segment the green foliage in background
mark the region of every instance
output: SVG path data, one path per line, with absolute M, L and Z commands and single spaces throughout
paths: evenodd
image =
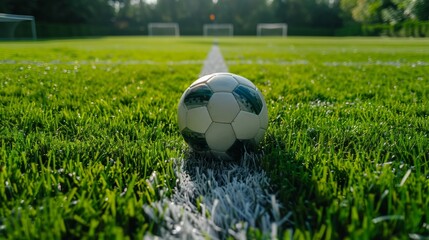
M 51 38 L 85 36 L 128 35 L 148 35 L 147 23 L 156 22 L 174 22 L 179 24 L 181 35 L 202 35 L 203 25 L 211 23 L 223 23 L 234 24 L 234 35 L 255 35 L 257 23 L 272 23 L 279 22 L 288 24 L 289 35 L 329 36 L 356 35 L 366 35 L 379 34 L 376 32 L 356 30 L 356 25 L 381 24 L 397 25 L 407 22 L 426 22 L 429 18 L 429 0 L 423 0 L 257 0 L 236 0 L 232 1 L 196 0 L 95 0 L 91 1 L 83 0 L 40 0 L 36 1 L 16 0 L 3 0 L 0 4 L 0 13 L 33 15 L 36 19 L 39 38 Z M 16 36 L 24 38 L 32 35 L 24 23 L 19 23 L 16 32 Z M 0 23 L 0 28 L 10 28 L 11 23 Z M 11 38 L 5 34 L 0 31 L 0 38 Z M 210 20 L 211 13 L 216 16 L 214 21 Z M 411 33 L 405 36 L 418 36 Z

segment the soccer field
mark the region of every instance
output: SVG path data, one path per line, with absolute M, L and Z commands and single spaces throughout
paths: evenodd
M 112 37 L 95 39 L 51 40 L 32 42 L 0 42 L 0 238 L 142 238 L 160 234 L 162 218 L 156 223 L 143 207 L 170 197 L 177 183 L 176 164 L 188 154 L 188 148 L 177 128 L 177 105 L 184 90 L 197 78 L 213 42 L 211 38 Z M 269 126 L 259 151 L 264 154 L 259 164 L 270 179 L 268 192 L 275 193 L 281 205 L 281 216 L 291 216 L 278 228 L 278 237 L 288 239 L 422 239 L 429 236 L 429 39 L 351 38 L 263 38 L 235 37 L 216 39 L 230 72 L 249 78 L 264 94 L 269 113 Z M 251 239 L 268 238 L 261 230 L 249 228 L 246 236 Z M 201 197 L 196 197 L 195 205 L 202 201 Z

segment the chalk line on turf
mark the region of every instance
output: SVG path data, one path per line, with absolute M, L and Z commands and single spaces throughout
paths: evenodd
M 124 61 L 120 60 L 113 61 L 111 60 L 90 60 L 92 61 L 84 60 L 64 61 L 56 60 L 46 61 L 24 60 L 0 59 L 0 65 L 13 65 L 17 64 L 30 65 L 34 65 L 44 67 L 48 67 L 51 65 L 71 65 L 75 67 L 90 65 L 94 68 L 98 66 L 145 65 L 170 65 L 174 66 L 179 65 L 197 65 L 205 63 L 205 61 L 197 60 L 188 60 L 168 61 L 136 60 L 129 59 Z M 371 66 L 402 67 L 425 67 L 429 66 L 429 62 L 425 61 L 404 61 L 400 59 L 396 60 L 386 61 L 379 60 L 357 61 L 333 61 L 321 62 L 321 64 L 327 67 L 354 67 Z M 262 60 L 260 59 L 254 60 L 248 59 L 250 60 L 229 60 L 224 62 L 230 65 L 274 65 L 281 66 L 304 65 L 308 65 L 309 61 L 304 59 L 300 60 L 284 61 L 286 60 Z M 206 72 L 211 72 L 212 67 L 207 67 L 208 71 Z M 21 65 L 20 70 L 25 69 Z M 216 68 L 214 72 L 220 72 Z
M 281 207 L 274 195 L 270 193 L 269 179 L 263 170 L 259 168 L 260 155 L 252 154 L 245 154 L 241 160 L 236 162 L 222 162 L 201 158 L 190 153 L 183 159 L 173 159 L 176 165 L 175 170 L 177 182 L 173 195 L 162 200 L 143 207 L 146 214 L 156 225 L 156 231 L 147 235 L 144 239 L 225 239 L 229 237 L 236 239 L 246 239 L 249 228 L 256 228 L 267 238 L 276 239 L 282 225 L 289 220 L 291 213 L 281 217 L 280 209 Z M 205 61 L 200 76 L 217 72 L 229 72 L 218 46 L 214 44 Z
M 213 45 L 205 61 L 202 69 L 199 76 L 203 76 L 209 74 L 219 72 L 228 72 L 228 68 L 221 53 L 219 46 L 217 44 L 213 44 Z

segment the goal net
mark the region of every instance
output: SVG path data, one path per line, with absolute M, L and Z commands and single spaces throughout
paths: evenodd
M 286 37 L 287 35 L 287 24 L 285 23 L 260 23 L 262 24 L 257 24 L 257 36 L 279 36 Z
M 180 36 L 180 34 L 179 25 L 176 23 L 149 23 L 148 26 L 148 35 L 151 36 Z
M 36 31 L 35 20 L 33 16 L 23 15 L 19 15 L 0 13 L 0 39 L 16 39 L 20 38 L 23 39 L 28 38 L 37 39 L 37 35 Z
M 233 26 L 232 24 L 204 24 L 203 27 L 203 35 L 206 36 L 233 36 L 234 33 L 232 32 L 234 31 Z

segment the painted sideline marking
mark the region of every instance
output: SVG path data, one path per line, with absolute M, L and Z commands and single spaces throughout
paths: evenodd
M 202 69 L 199 75 L 200 77 L 206 75 L 213 73 L 220 72 L 228 72 L 228 68 L 221 53 L 220 49 L 217 44 L 213 44 L 213 45 L 205 61 Z
M 18 60 L 6 59 L 0 60 L 0 65 L 35 65 L 39 66 L 60 65 L 85 66 L 86 65 L 96 66 L 111 65 L 186 65 L 197 65 L 204 64 L 204 67 L 200 74 L 200 76 L 215 72 L 228 72 L 228 69 L 225 63 L 229 65 L 279 65 L 283 66 L 304 65 L 313 64 L 307 60 L 295 60 L 291 61 L 281 60 L 231 60 L 225 61 L 213 60 L 213 63 L 208 63 L 208 58 L 204 62 L 200 60 L 189 60 L 169 61 L 163 62 L 148 60 L 118 60 L 114 61 L 110 60 L 98 60 L 90 61 L 86 60 L 64 61 L 57 60 L 45 61 L 23 60 Z M 337 67 L 341 66 L 346 67 L 374 66 L 401 67 L 429 67 L 429 62 L 423 61 L 410 61 L 394 60 L 390 61 L 374 60 L 369 61 L 337 61 L 321 62 L 321 64 L 327 67 Z M 216 55 L 218 50 L 213 50 L 213 55 Z

